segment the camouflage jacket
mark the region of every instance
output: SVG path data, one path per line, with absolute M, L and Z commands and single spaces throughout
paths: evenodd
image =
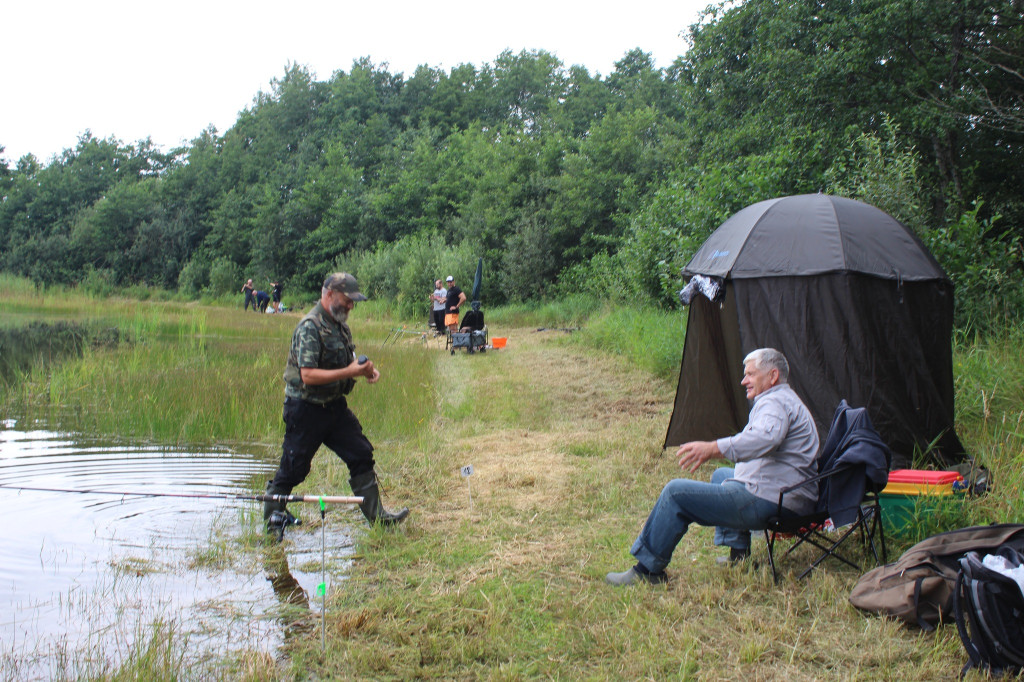
M 299 368 L 335 369 L 348 366 L 355 356 L 355 348 L 349 326 L 336 320 L 318 303 L 299 323 L 293 334 L 290 350 L 284 374 L 286 397 L 298 398 L 317 404 L 325 404 L 337 400 L 350 392 L 355 384 L 354 378 L 316 386 L 303 384 Z

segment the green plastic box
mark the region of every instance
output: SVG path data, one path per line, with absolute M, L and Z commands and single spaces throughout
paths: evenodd
M 925 521 L 931 526 L 935 525 L 943 511 L 959 508 L 963 504 L 965 497 L 964 492 L 956 492 L 951 495 L 914 495 L 883 493 L 879 497 L 882 513 L 884 529 L 887 534 L 898 535 L 906 534 Z

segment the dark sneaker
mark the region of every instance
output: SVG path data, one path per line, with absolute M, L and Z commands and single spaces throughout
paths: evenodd
M 720 565 L 733 566 L 749 558 L 751 553 L 749 548 L 744 549 L 730 548 L 730 554 L 728 557 L 722 556 L 716 558 L 716 563 Z
M 606 575 L 606 582 L 614 586 L 627 586 L 643 582 L 650 584 L 661 584 L 666 582 L 668 578 L 667 574 L 663 571 L 659 573 L 643 573 L 639 571 L 634 567 L 632 567 L 625 572 L 617 573 L 613 572 Z

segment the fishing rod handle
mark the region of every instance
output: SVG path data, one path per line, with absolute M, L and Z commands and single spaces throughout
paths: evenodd
M 257 495 L 250 498 L 258 501 L 271 502 L 298 503 L 318 503 L 322 501 L 327 504 L 348 504 L 361 505 L 365 499 L 361 496 L 326 496 L 304 495 Z
M 363 496 L 330 496 L 299 495 L 291 497 L 297 498 L 291 501 L 309 503 L 318 503 L 322 501 L 329 504 L 348 504 L 361 505 L 364 501 Z

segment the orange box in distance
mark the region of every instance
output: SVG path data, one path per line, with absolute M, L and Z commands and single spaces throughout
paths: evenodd
M 492 348 L 498 349 L 499 348 L 503 348 L 506 346 L 507 338 L 505 337 L 492 337 L 491 342 Z

